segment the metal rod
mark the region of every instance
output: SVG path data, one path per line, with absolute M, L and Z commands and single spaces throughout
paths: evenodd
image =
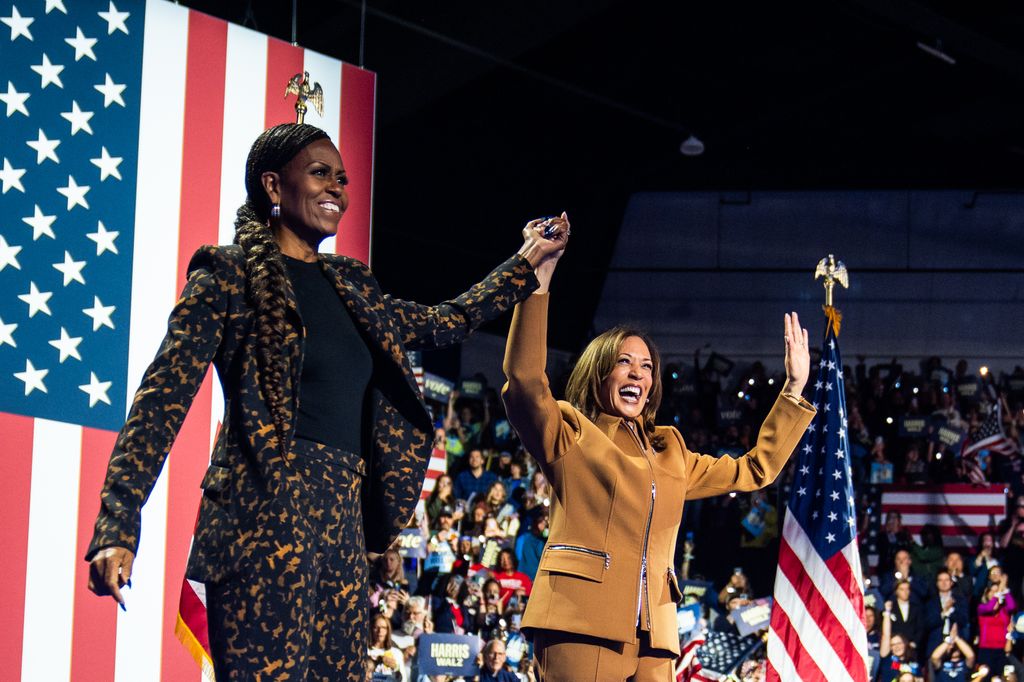
M 366 0 L 362 0 L 361 4 L 360 25 L 359 52 L 359 67 L 365 67 L 365 34 L 366 16 L 367 4 Z
M 297 8 L 298 0 L 292 0 L 292 19 L 291 42 L 293 46 L 298 46 L 297 35 Z
M 606 269 L 583 269 L 587 272 L 658 274 L 685 274 L 689 273 L 700 274 L 714 273 L 729 274 L 805 274 L 807 268 L 787 267 L 641 267 L 610 267 Z M 903 267 L 899 268 L 868 267 L 856 269 L 858 273 L 881 274 L 1024 274 L 1024 268 L 995 267 L 975 268 L 949 267 L 927 268 L 915 268 Z

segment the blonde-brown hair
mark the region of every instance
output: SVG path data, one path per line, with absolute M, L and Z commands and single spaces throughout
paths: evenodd
M 650 337 L 644 332 L 637 329 L 623 326 L 616 326 L 600 334 L 589 343 L 580 356 L 570 376 L 566 390 L 566 400 L 594 422 L 603 410 L 600 398 L 601 385 L 614 369 L 623 343 L 628 337 L 637 337 L 646 344 L 652 360 L 652 383 L 647 402 L 641 413 L 645 432 L 653 447 L 660 452 L 665 446 L 663 439 L 654 435 L 655 419 L 662 396 L 661 367 L 660 354 Z

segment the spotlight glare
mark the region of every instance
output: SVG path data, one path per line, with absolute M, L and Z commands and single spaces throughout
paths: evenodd
M 892 417 L 887 417 L 886 419 L 886 423 L 890 425 L 893 424 L 894 421 Z

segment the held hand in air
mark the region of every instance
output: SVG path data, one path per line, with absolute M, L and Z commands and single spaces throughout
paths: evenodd
M 135 554 L 128 549 L 121 547 L 109 547 L 98 552 L 91 561 L 88 586 L 90 590 L 100 597 L 109 595 L 125 610 L 125 601 L 120 589 L 130 582 Z
M 799 319 L 796 312 L 785 314 L 785 366 L 787 375 L 786 384 L 783 388 L 783 392 L 799 397 L 802 393 L 809 375 L 810 359 L 808 347 L 808 332 L 800 326 Z
M 523 230 L 524 243 L 519 253 L 529 260 L 541 285 L 535 293 L 547 293 L 552 275 L 558 260 L 564 252 L 571 230 L 567 215 L 564 211 L 560 216 L 533 220 L 527 223 Z

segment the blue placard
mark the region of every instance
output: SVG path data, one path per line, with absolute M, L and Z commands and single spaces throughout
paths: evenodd
M 421 559 L 426 557 L 426 549 L 427 541 L 422 532 L 419 528 L 409 528 L 402 531 L 397 540 L 397 549 L 402 557 L 407 558 L 414 558 Z
M 702 608 L 700 603 L 692 603 L 677 608 L 677 625 L 679 637 L 682 637 L 693 630 L 700 621 L 702 614 Z
M 769 597 L 755 599 L 748 605 L 735 610 L 732 615 L 740 635 L 745 636 L 755 633 L 769 626 L 773 600 Z
M 419 654 L 418 652 L 419 669 L 420 675 L 476 675 L 479 671 L 476 660 L 481 647 L 481 641 L 478 637 L 471 635 L 437 634 L 422 634 L 418 641 Z

